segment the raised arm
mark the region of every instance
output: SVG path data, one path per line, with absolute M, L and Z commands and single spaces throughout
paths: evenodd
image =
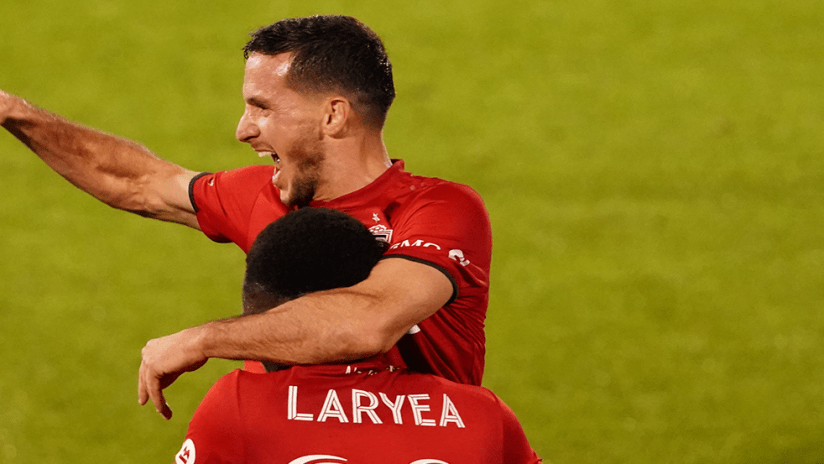
M 0 122 L 2 126 L 27 146 L 49 166 L 74 185 L 110 206 L 144 216 L 199 228 L 188 194 L 188 183 L 196 173 L 159 158 L 140 144 L 81 125 L 39 108 L 16 96 L 0 91 Z
M 310 294 L 279 306 L 269 312 L 212 322 L 148 342 L 142 353 L 143 357 L 139 375 L 139 402 L 144 405 L 151 397 L 157 410 L 167 418 L 172 416 L 161 391 L 183 373 L 199 368 L 209 358 L 267 361 L 283 364 L 315 364 L 360 359 L 388 350 L 414 325 L 438 311 L 451 297 L 453 290 L 452 283 L 442 272 L 430 266 L 405 259 L 387 258 L 378 264 L 367 279 L 355 286 Z

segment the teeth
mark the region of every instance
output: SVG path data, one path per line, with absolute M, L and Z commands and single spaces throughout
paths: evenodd
M 258 152 L 258 156 L 262 158 L 265 157 L 271 157 L 276 164 L 280 163 L 280 159 L 277 153 L 269 151 L 260 151 L 262 152 Z

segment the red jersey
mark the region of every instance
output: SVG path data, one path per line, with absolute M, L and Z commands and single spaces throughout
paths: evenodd
M 364 464 L 521 464 L 542 462 L 531 448 L 519 423 L 510 409 L 492 392 L 482 387 L 458 384 L 435 376 L 390 368 L 389 364 L 378 358 L 348 365 L 295 366 L 286 370 L 264 374 L 236 370 L 220 379 L 210 390 L 193 416 L 183 447 L 176 457 L 176 464 L 257 463 L 287 464 L 353 463 Z
M 488 302 L 491 249 L 491 229 L 488 214 L 479 195 L 467 186 L 434 178 L 415 176 L 405 171 L 403 161 L 396 160 L 391 167 L 372 183 L 359 190 L 327 202 L 312 202 L 311 206 L 340 210 L 362 221 L 373 233 L 386 239 L 391 245 L 385 256 L 413 260 L 433 267 L 444 273 L 453 284 L 453 296 L 444 307 L 412 329 L 390 353 L 393 364 L 407 366 L 418 372 L 432 373 L 457 382 L 480 385 L 483 373 L 485 350 L 484 323 Z M 190 191 L 201 229 L 211 239 L 220 242 L 234 242 L 247 253 L 260 230 L 290 210 L 279 199 L 280 192 L 271 182 L 274 166 L 256 165 L 235 170 L 203 175 L 193 180 Z M 247 370 L 264 372 L 260 363 L 247 363 Z

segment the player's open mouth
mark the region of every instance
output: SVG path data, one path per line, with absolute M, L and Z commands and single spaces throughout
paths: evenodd
M 271 157 L 276 165 L 280 162 L 280 159 L 276 152 L 262 151 L 257 153 L 259 157 Z
M 278 179 L 280 171 L 279 167 L 280 159 L 276 152 L 270 151 L 262 151 L 258 152 L 258 157 L 270 157 L 274 160 L 275 168 L 272 178 L 272 183 L 277 187 L 276 183 Z

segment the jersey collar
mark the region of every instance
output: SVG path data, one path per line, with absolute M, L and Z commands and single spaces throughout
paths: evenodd
M 352 205 L 361 205 L 365 202 L 372 202 L 376 198 L 382 197 L 385 192 L 395 183 L 397 179 L 408 174 L 404 168 L 404 161 L 399 159 L 393 159 L 390 167 L 376 179 L 371 183 L 358 190 L 328 201 L 319 201 L 313 200 L 308 206 L 315 207 L 339 209 Z
M 365 374 L 369 375 L 384 371 L 388 371 L 392 372 L 401 368 L 393 365 L 385 354 L 381 354 L 362 360 L 340 364 L 330 364 L 306 366 L 316 373 L 330 375 Z

